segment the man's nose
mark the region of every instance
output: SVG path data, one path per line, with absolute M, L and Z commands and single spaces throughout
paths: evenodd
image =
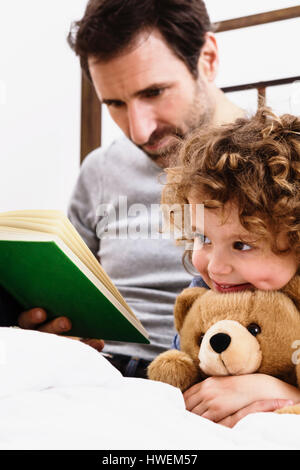
M 141 146 L 147 143 L 152 134 L 156 129 L 156 121 L 151 106 L 144 103 L 136 103 L 131 103 L 128 107 L 128 112 L 129 136 L 132 141 L 137 145 Z
M 214 250 L 210 255 L 208 265 L 208 271 L 211 275 L 218 276 L 226 275 L 231 273 L 233 269 L 231 261 L 229 257 L 223 252 L 218 250 Z

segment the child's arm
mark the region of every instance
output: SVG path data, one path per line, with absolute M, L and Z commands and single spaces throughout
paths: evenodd
M 272 400 L 287 400 L 296 403 L 300 402 L 300 390 L 274 377 L 263 374 L 251 374 L 247 375 L 219 377 L 211 377 L 189 388 L 183 395 L 185 400 L 186 408 L 190 411 L 210 420 L 223 424 L 233 426 L 237 421 L 251 412 L 261 411 L 273 411 L 268 409 L 278 403 Z M 283 402 L 279 401 L 279 407 L 285 406 L 292 403 Z M 262 406 L 267 408 L 262 410 Z

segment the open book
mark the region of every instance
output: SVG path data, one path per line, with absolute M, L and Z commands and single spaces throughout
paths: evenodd
M 58 316 L 67 316 L 72 321 L 72 330 L 66 334 L 82 337 L 142 343 L 149 343 L 149 336 L 120 293 L 66 216 L 59 211 L 37 210 L 0 213 L 0 283 L 26 310 L 35 307 L 43 307 L 51 318 Z

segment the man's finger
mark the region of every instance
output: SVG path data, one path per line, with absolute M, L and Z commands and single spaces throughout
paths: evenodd
M 18 324 L 21 328 L 26 329 L 34 329 L 40 324 L 46 321 L 47 317 L 47 314 L 45 310 L 40 308 L 34 308 L 27 311 L 21 313 L 18 318 Z
M 262 400 L 254 402 L 238 411 L 230 416 L 223 419 L 217 423 L 231 428 L 235 426 L 236 423 L 249 414 L 253 413 L 262 412 L 272 412 L 280 408 L 293 404 L 292 400 L 278 399 L 270 399 L 268 400 Z
M 70 320 L 66 317 L 58 317 L 44 324 L 38 328 L 39 331 L 44 332 L 56 334 L 61 334 L 67 332 L 71 329 L 72 325 Z
M 81 341 L 82 342 L 90 346 L 100 352 L 101 352 L 104 347 L 104 341 L 99 339 L 86 339 L 82 338 Z

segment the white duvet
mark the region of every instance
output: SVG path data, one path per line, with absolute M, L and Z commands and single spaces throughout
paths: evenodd
M 231 430 L 186 411 L 181 393 L 178 389 L 161 383 L 141 379 L 125 378 L 95 350 L 77 341 L 49 334 L 10 328 L 0 328 L 0 367 L 1 375 L 0 398 L 0 449 L 131 449 L 177 449 L 195 449 L 300 449 L 300 416 L 269 413 L 258 413 L 247 416 Z

